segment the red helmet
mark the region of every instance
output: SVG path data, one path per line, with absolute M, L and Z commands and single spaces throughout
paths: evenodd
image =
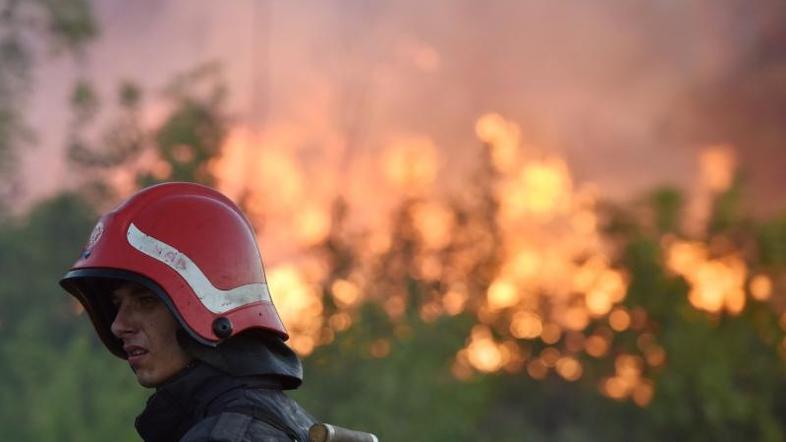
M 214 347 L 229 337 L 251 329 L 267 330 L 286 340 L 288 335 L 270 297 L 261 258 L 251 225 L 237 206 L 225 196 L 208 187 L 191 183 L 165 183 L 141 190 L 98 221 L 80 257 L 59 283 L 82 303 L 103 342 L 115 355 L 125 358 L 121 342 L 109 330 L 116 313 L 108 295 L 108 284 L 116 284 L 117 280 L 132 281 L 143 285 L 161 298 L 186 331 L 200 343 Z

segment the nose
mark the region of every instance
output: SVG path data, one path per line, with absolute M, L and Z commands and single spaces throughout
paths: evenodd
M 118 308 L 117 313 L 110 327 L 112 334 L 119 338 L 134 332 L 134 321 L 133 316 L 128 307 L 121 304 Z

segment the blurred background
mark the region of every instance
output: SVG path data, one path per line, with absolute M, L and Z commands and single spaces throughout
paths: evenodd
M 786 436 L 786 205 L 786 4 L 776 0 L 611 1 L 305 1 L 241 0 L 233 1 L 1 0 L 0 11 L 0 426 L 10 441 L 138 440 L 132 424 L 150 392 L 137 386 L 126 364 L 103 349 L 81 309 L 56 283 L 76 258 L 98 216 L 141 187 L 164 181 L 196 181 L 217 187 L 244 207 L 256 229 L 274 299 L 291 334 L 290 345 L 305 359 L 305 384 L 292 395 L 321 420 L 375 432 L 383 441 L 540 441 L 783 440 Z

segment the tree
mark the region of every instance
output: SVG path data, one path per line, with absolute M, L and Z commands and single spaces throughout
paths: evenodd
M 39 55 L 36 48 L 42 44 L 55 54 L 66 53 L 79 57 L 83 48 L 99 33 L 88 0 L 47 1 L 39 0 L 29 1 L 7 0 L 0 3 L 0 87 L 0 178 L 9 183 L 14 179 L 14 171 L 18 150 L 34 141 L 34 132 L 25 121 L 24 114 L 27 98 L 33 86 L 31 73 Z M 0 196 L 0 202 L 10 197 L 14 187 L 7 185 Z

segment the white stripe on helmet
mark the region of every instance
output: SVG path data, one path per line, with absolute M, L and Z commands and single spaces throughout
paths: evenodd
M 175 248 L 141 231 L 132 223 L 129 227 L 127 233 L 127 239 L 130 245 L 141 252 L 165 264 L 177 272 L 189 285 L 205 308 L 216 314 L 220 314 L 253 302 L 263 301 L 272 302 L 266 283 L 254 283 L 241 286 L 228 290 L 219 289 L 212 284 L 198 266 L 186 255 Z

